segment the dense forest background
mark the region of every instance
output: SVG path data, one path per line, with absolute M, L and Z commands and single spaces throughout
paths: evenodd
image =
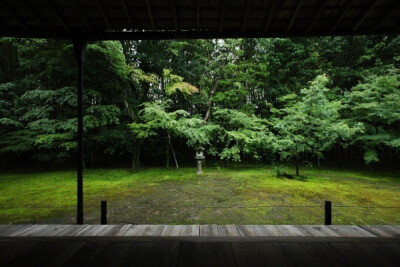
M 84 119 L 85 143 L 84 163 L 86 167 L 113 166 L 130 166 L 138 171 L 143 165 L 175 167 L 186 164 L 194 165 L 194 148 L 202 145 L 206 150 L 207 164 L 225 164 L 233 161 L 303 165 L 331 164 L 340 168 L 347 165 L 362 165 L 371 168 L 400 168 L 400 36 L 355 36 L 349 37 L 201 40 L 139 41 L 114 41 L 94 42 L 88 43 L 84 79 Z M 40 167 L 55 168 L 73 166 L 76 161 L 76 139 L 77 129 L 76 64 L 71 43 L 67 41 L 2 38 L 0 42 L 0 153 L 3 169 Z

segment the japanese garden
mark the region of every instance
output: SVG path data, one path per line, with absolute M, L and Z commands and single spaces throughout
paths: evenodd
M 85 214 L 87 223 L 98 223 L 100 200 L 108 200 L 109 222 L 143 224 L 323 224 L 323 202 L 328 199 L 334 204 L 333 219 L 334 224 L 400 224 L 400 37 L 396 35 L 274 38 L 113 41 L 90 41 L 87 45 L 84 75 L 83 108 L 84 151 L 83 155 Z M 0 184 L 0 223 L 74 223 L 76 202 L 77 121 L 76 70 L 73 45 L 69 40 L 0 38 L 0 155 L 1 161 Z

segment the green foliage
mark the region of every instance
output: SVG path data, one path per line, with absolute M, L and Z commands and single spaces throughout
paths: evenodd
M 181 92 L 182 94 L 186 96 L 191 95 L 194 93 L 198 92 L 198 88 L 185 82 L 183 82 L 183 78 L 177 75 L 171 73 L 171 71 L 167 69 L 163 69 L 163 78 L 168 81 L 165 91 L 167 95 L 171 95 L 177 93 L 177 91 Z
M 222 127 L 222 132 L 219 138 L 223 148 L 220 154 L 220 159 L 230 159 L 234 161 L 240 161 L 243 156 L 247 156 L 251 158 L 260 159 L 260 153 L 263 152 L 271 140 L 270 134 L 268 135 L 265 121 L 253 115 L 248 115 L 240 111 L 228 109 L 216 109 L 213 114 L 214 116 L 214 121 Z
M 351 120 L 363 124 L 366 130 L 361 134 L 357 135 L 353 142 L 362 146 L 365 152 L 364 159 L 367 164 L 374 162 L 379 162 L 379 156 L 378 151 L 382 151 L 384 147 L 397 152 L 399 149 L 397 140 L 400 138 L 400 83 L 397 70 L 391 70 L 389 74 L 378 76 L 374 75 L 368 76 L 365 80 L 354 87 L 351 93 L 347 95 L 346 102 L 345 111 Z
M 227 161 L 259 161 L 274 162 L 278 157 L 283 161 L 309 162 L 316 165 L 322 160 L 375 164 L 400 165 L 400 95 L 399 90 L 400 36 L 353 36 L 347 37 L 244 39 L 205 40 L 117 41 L 88 42 L 84 81 L 84 97 L 85 165 L 95 166 L 112 160 L 118 163 L 128 160 L 137 167 L 142 157 L 148 162 L 160 161 L 158 155 L 165 155 L 167 161 L 174 146 L 180 159 L 191 159 L 195 145 L 206 146 L 208 154 Z M 76 65 L 71 42 L 55 40 L 0 38 L 0 125 L 1 129 L 0 154 L 6 167 L 8 162 L 42 162 L 58 164 L 69 164 L 75 160 L 77 130 Z
M 339 112 L 341 105 L 341 101 L 329 101 L 326 96 L 327 88 L 329 81 L 326 75 L 319 75 L 310 83 L 309 87 L 301 90 L 301 94 L 295 102 L 295 95 L 289 95 L 280 99 L 285 102 L 285 107 L 281 109 L 271 109 L 275 116 L 271 119 L 271 123 L 276 134 L 273 144 L 273 148 L 280 156 L 282 160 L 296 159 L 296 164 L 300 159 L 302 153 L 308 153 L 318 158 L 323 158 L 323 152 L 331 148 L 336 141 L 340 138 L 349 140 L 356 130 L 351 128 L 344 122 L 340 119 Z
M 140 114 L 140 118 L 145 123 L 133 123 L 129 125 L 130 128 L 137 138 L 147 138 L 158 134 L 159 133 L 169 134 L 186 139 L 187 145 L 193 147 L 197 145 L 205 145 L 210 143 L 210 140 L 214 133 L 219 130 L 218 126 L 211 123 L 207 123 L 203 120 L 195 117 L 191 118 L 188 112 L 181 110 L 177 110 L 173 112 L 167 112 L 168 104 L 148 103 L 143 103 L 144 107 Z

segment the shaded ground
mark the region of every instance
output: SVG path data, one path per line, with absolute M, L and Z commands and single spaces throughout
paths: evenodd
M 152 168 L 138 173 L 118 169 L 88 170 L 84 173 L 85 213 L 87 223 L 99 223 L 100 200 L 104 199 L 108 200 L 109 210 L 109 223 L 188 224 L 323 224 L 323 203 L 326 198 L 333 202 L 333 224 L 400 224 L 400 172 L 391 173 L 308 169 L 303 171 L 305 178 L 301 180 L 291 180 L 284 178 L 277 178 L 274 170 L 270 166 L 255 168 L 209 168 L 204 170 L 204 175 L 196 176 L 194 168 L 185 168 L 180 171 Z M 57 171 L 55 172 L 17 172 L 0 174 L 0 223 L 31 223 L 42 222 L 73 223 L 75 219 L 75 204 L 76 184 L 74 171 Z M 375 208 L 383 206 L 389 208 Z

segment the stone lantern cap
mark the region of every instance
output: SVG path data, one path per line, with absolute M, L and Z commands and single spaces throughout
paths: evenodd
M 203 154 L 204 148 L 200 146 L 196 147 L 196 154 L 194 158 L 198 160 L 201 160 L 205 158 Z

